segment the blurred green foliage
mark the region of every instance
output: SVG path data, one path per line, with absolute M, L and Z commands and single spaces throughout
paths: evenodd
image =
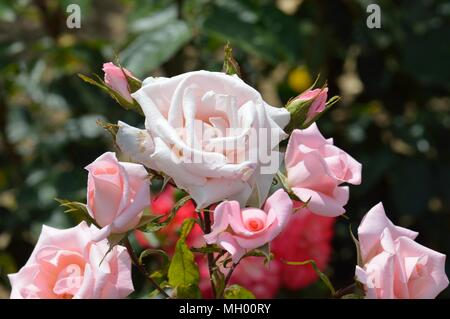
M 333 136 L 337 144 L 363 163 L 363 184 L 352 188 L 347 211 L 355 228 L 370 207 L 382 200 L 392 221 L 420 232 L 419 243 L 450 255 L 450 150 L 448 142 L 450 126 L 450 3 L 444 0 L 376 1 L 354 0 L 216 0 L 91 1 L 83 0 L 3 0 L 0 4 L 0 297 L 9 297 L 9 284 L 6 274 L 17 270 L 27 261 L 43 223 L 57 227 L 69 227 L 77 222 L 76 217 L 64 214 L 53 199 L 57 197 L 84 201 L 86 177 L 83 167 L 105 151 L 114 149 L 110 137 L 95 123 L 98 118 L 113 123 L 120 119 L 132 125 L 143 125 L 140 115 L 122 110 L 105 94 L 82 82 L 75 74 L 101 73 L 102 63 L 116 58 L 139 77 L 154 75 L 171 76 L 196 69 L 221 70 L 224 44 L 230 41 L 245 81 L 260 90 L 267 101 L 279 107 L 308 86 L 320 72 L 322 82 L 327 79 L 331 93 L 342 95 L 342 100 L 317 123 L 326 136 Z M 356 258 L 345 220 L 338 220 L 333 257 L 328 272 L 337 288 L 351 283 Z M 81 29 L 66 28 L 66 6 L 71 3 L 79 4 L 81 9 Z M 374 2 L 381 6 L 381 29 L 369 29 L 366 24 L 368 4 Z M 286 297 L 328 296 L 320 283 L 298 292 L 281 293 Z M 450 297 L 449 288 L 441 296 Z

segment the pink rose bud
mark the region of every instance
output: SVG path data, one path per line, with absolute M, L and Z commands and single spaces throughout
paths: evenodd
M 292 210 L 292 202 L 285 190 L 279 189 L 266 200 L 263 210 L 255 208 L 247 208 L 241 209 L 238 201 L 226 201 L 219 204 L 214 211 L 214 222 L 211 233 L 203 236 L 208 244 L 216 244 L 226 250 L 231 254 L 233 262 L 237 263 L 248 250 L 260 247 L 274 239 L 283 229 L 291 216 Z
M 318 114 L 325 110 L 326 105 L 328 88 L 326 87 L 322 89 L 317 89 L 305 91 L 300 95 L 295 98 L 294 101 L 307 103 L 311 102 L 308 111 L 306 121 L 309 121 L 314 118 Z
M 303 129 L 306 128 L 313 123 L 316 118 L 320 113 L 324 112 L 327 106 L 328 87 L 318 89 L 308 90 L 304 92 L 290 101 L 286 107 L 291 115 L 291 120 L 287 128 L 288 133 L 294 129 L 299 128 Z
M 430 249 L 415 242 L 418 233 L 395 225 L 387 218 L 382 204 L 380 202 L 370 210 L 363 219 L 358 229 L 358 233 L 361 255 L 361 265 L 356 266 L 356 279 L 364 285 L 366 292 L 366 298 L 373 299 L 432 299 L 448 286 L 449 281 L 445 273 L 445 255 Z
M 96 230 L 94 226 L 89 227 L 84 221 L 72 228 L 62 230 L 49 227 L 44 225 L 37 243 L 27 263 L 17 273 L 9 275 L 12 288 L 10 299 L 99 299 L 124 298 L 134 291 L 131 275 L 131 260 L 124 246 L 117 245 L 109 252 L 109 245 L 106 239 L 98 242 L 93 241 Z
M 348 183 L 357 185 L 361 183 L 361 164 L 344 151 L 333 145 L 333 139 L 324 139 L 317 126 L 314 122 L 311 126 L 303 130 L 294 130 L 289 140 L 285 157 L 285 164 L 287 172 L 287 181 L 293 192 L 302 202 L 307 203 L 308 208 L 314 213 L 325 216 L 332 217 L 341 215 L 346 212 L 343 206 L 347 203 L 349 196 L 349 190 L 348 186 L 340 186 L 344 183 Z
M 127 102 L 133 103 L 133 100 L 130 94 L 130 91 L 127 79 L 125 74 L 130 77 L 134 77 L 131 72 L 125 69 L 126 68 L 121 68 L 115 65 L 111 62 L 103 63 L 104 79 L 105 83 L 112 89 L 121 95 Z
M 150 205 L 150 183 L 146 169 L 142 165 L 133 163 L 119 162 L 114 152 L 107 152 L 102 155 L 92 163 L 86 167 L 89 173 L 88 177 L 87 198 L 87 205 L 89 213 L 99 226 L 102 227 L 98 235 L 98 239 L 102 239 L 113 233 L 123 233 L 136 227 L 142 215 L 142 211 Z

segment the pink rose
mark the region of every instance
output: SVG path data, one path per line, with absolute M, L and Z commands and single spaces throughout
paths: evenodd
M 131 261 L 127 251 L 123 246 L 116 245 L 108 254 L 109 245 L 106 239 L 96 243 L 93 239 L 96 230 L 94 226 L 89 227 L 84 221 L 75 227 L 61 230 L 49 227 L 44 225 L 37 243 L 27 263 L 17 273 L 9 275 L 12 288 L 11 299 L 31 298 L 44 299 L 91 299 L 124 298 L 134 291 L 131 275 Z
M 332 251 L 332 241 L 334 232 L 333 227 L 336 219 L 317 215 L 312 213 L 307 209 L 301 209 L 291 217 L 288 224 L 278 237 L 273 240 L 271 244 L 271 251 L 273 252 L 275 260 L 286 261 L 303 261 L 313 259 L 321 271 L 325 270 L 329 262 Z M 318 277 L 312 267 L 308 265 L 302 266 L 289 265 L 281 261 L 280 266 L 281 270 L 280 275 L 283 286 L 293 290 L 297 290 L 303 288 L 316 281 Z M 303 203 L 295 201 L 293 207 L 300 207 Z
M 324 111 L 326 106 L 327 97 L 328 89 L 326 86 L 324 89 L 318 89 L 308 90 L 304 92 L 292 100 L 298 102 L 311 102 L 307 113 L 306 122 L 310 121 L 318 114 Z
M 98 225 L 102 227 L 97 238 L 101 239 L 105 238 L 111 233 L 123 233 L 137 226 L 141 217 L 143 209 L 150 205 L 150 184 L 146 170 L 142 165 L 133 163 L 119 162 L 113 152 L 106 152 L 86 167 L 89 173 L 88 177 L 87 198 L 87 205 L 89 213 L 95 220 Z
M 289 141 L 285 157 L 285 162 L 287 173 L 287 181 L 292 190 L 299 199 L 304 202 L 308 202 L 308 208 L 313 212 L 317 214 L 332 217 L 343 214 L 346 210 L 342 207 L 347 203 L 349 196 L 349 190 L 347 186 L 339 186 L 344 182 L 352 184 L 361 184 L 361 164 L 339 148 L 333 145 L 333 140 L 324 138 L 314 122 L 311 126 L 303 130 L 294 130 Z
M 197 71 L 183 74 L 170 78 L 146 78 L 141 88 L 131 95 L 139 103 L 145 115 L 145 130 L 137 129 L 120 122 L 116 141 L 121 150 L 134 161 L 172 177 L 177 186 L 187 191 L 195 202 L 198 208 L 203 208 L 226 199 L 238 201 L 242 206 L 246 205 L 252 193 L 258 206 L 263 203 L 269 191 L 273 176 L 279 168 L 279 153 L 275 150 L 281 140 L 287 137 L 283 129 L 290 120 L 289 112 L 284 108 L 273 107 L 266 103 L 258 92 L 236 76 L 232 76 L 219 72 Z
M 127 79 L 125 74 L 130 77 L 135 77 L 129 71 L 124 68 L 121 68 L 115 65 L 111 62 L 103 63 L 104 79 L 105 83 L 112 89 L 118 93 L 126 100 L 131 103 L 133 103 L 133 100 L 131 96 Z
M 226 201 L 219 204 L 214 211 L 214 222 L 211 233 L 203 236 L 208 244 L 216 244 L 229 252 L 232 256 L 233 263 L 237 263 L 245 253 L 249 250 L 260 247 L 274 239 L 283 229 L 291 216 L 292 210 L 292 202 L 285 190 L 279 189 L 266 200 L 263 210 L 255 208 L 247 208 L 241 209 L 238 202 L 234 201 Z
M 386 217 L 383 206 L 380 202 L 370 210 L 363 219 L 358 229 L 358 234 L 362 259 L 362 266 L 356 266 L 356 278 L 365 286 L 366 298 L 374 299 L 429 299 L 434 298 L 444 289 L 448 286 L 449 282 L 445 272 L 445 262 L 446 256 L 421 245 L 414 241 L 418 233 L 395 225 Z

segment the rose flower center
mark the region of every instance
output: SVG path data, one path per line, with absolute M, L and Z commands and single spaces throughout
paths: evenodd
M 246 227 L 251 231 L 257 231 L 261 230 L 264 226 L 264 222 L 260 219 L 255 218 L 251 218 L 247 220 Z

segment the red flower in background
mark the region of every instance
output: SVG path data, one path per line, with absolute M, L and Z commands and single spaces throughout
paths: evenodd
M 307 209 L 299 209 L 301 210 L 293 215 L 288 225 L 284 230 L 271 244 L 271 250 L 274 254 L 276 260 L 295 261 L 303 261 L 311 259 L 315 260 L 320 270 L 325 270 L 329 261 L 332 249 L 331 242 L 334 232 L 333 227 L 335 222 L 335 218 L 320 216 L 312 213 Z M 282 285 L 293 290 L 300 289 L 309 285 L 318 279 L 312 267 L 308 265 L 302 266 L 287 265 L 281 261 L 281 277 Z M 303 204 L 299 202 L 294 202 L 294 209 Z
M 279 262 L 275 260 L 268 265 L 264 264 L 264 258 L 260 257 L 247 257 L 241 261 L 235 270 L 230 280 L 230 284 L 237 284 L 253 292 L 256 298 L 267 299 L 275 297 L 281 285 L 281 270 L 282 268 Z
M 163 191 L 157 195 L 155 199 L 152 199 L 151 206 L 151 211 L 155 214 L 159 215 L 168 214 L 172 208 L 175 204 L 175 193 L 174 195 L 175 190 L 173 186 L 171 185 L 167 185 Z
M 178 210 L 175 216 L 169 224 L 158 232 L 161 238 L 161 248 L 165 249 L 169 254 L 173 254 L 174 247 L 178 238 L 178 232 L 183 222 L 187 218 L 196 218 L 197 215 L 193 201 L 189 200 Z M 170 213 L 170 211 L 175 204 L 174 187 L 169 185 L 151 202 L 151 211 L 157 215 L 162 215 Z M 196 223 L 188 236 L 186 241 L 189 246 L 194 247 L 199 247 L 204 244 L 202 231 L 198 224 Z M 147 238 L 145 233 L 138 230 L 135 230 L 135 236 L 137 241 L 141 247 L 146 248 L 152 247 L 152 245 Z

